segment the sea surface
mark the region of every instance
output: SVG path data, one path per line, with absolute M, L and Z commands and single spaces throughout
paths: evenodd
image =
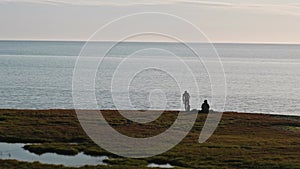
M 300 45 L 258 44 L 209 44 L 193 43 L 184 45 L 175 43 L 149 43 L 125 42 L 121 43 L 107 42 L 94 42 L 90 43 L 80 42 L 12 41 L 0 41 L 0 109 L 70 109 L 74 108 L 91 109 L 159 109 L 177 110 L 182 109 L 181 95 L 187 89 L 191 96 L 191 108 L 199 108 L 204 98 L 213 103 L 213 89 L 215 85 L 224 85 L 226 97 L 224 101 L 224 111 L 230 111 L 295 115 L 300 115 Z M 87 73 L 82 75 L 82 79 L 89 78 L 94 79 L 94 90 L 87 85 L 88 90 L 74 91 L 73 86 L 75 69 L 84 69 Z M 82 93 L 82 101 L 74 107 L 73 96 L 74 92 Z M 86 93 L 94 93 L 97 103 L 97 107 L 86 98 Z M 96 62 L 98 65 L 95 76 L 91 76 L 92 68 Z M 84 61 L 80 68 L 76 67 L 79 55 Z M 187 45 L 196 50 L 199 54 L 186 50 Z M 217 71 L 206 69 L 207 64 L 209 68 L 215 64 Z M 212 103 L 212 109 L 221 109 Z M 91 82 L 83 80 L 81 86 Z M 222 65 L 223 74 L 220 74 L 220 65 Z M 205 63 L 200 60 L 204 59 Z M 220 94 L 220 98 L 224 97 Z

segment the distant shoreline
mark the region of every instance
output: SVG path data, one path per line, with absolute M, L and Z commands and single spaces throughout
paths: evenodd
M 41 111 L 39 112 L 46 111 L 56 111 L 54 112 L 61 111 L 73 111 L 77 110 L 90 111 L 103 111 L 108 112 L 108 111 L 112 112 L 119 111 L 149 111 L 156 112 L 158 111 L 171 112 L 177 113 L 181 110 L 125 110 L 107 109 L 103 109 L 99 110 L 93 109 L 11 109 L 7 108 L 9 109 L 0 109 L 0 112 L 5 111 Z M 225 114 L 237 114 L 254 115 L 269 115 L 274 116 L 291 117 L 299 117 L 300 119 L 300 113 L 298 116 L 296 115 L 283 114 L 275 113 L 267 113 L 255 112 L 251 113 L 247 112 L 229 111 L 226 111 L 222 113 Z M 192 114 L 192 111 L 191 112 Z
M 206 44 L 223 45 L 227 45 L 225 44 L 232 45 L 292 45 L 299 46 L 300 44 L 300 43 L 294 43 L 276 42 L 213 42 L 209 43 L 205 42 L 185 42 L 183 43 L 192 44 Z M 96 41 L 78 40 L 54 40 L 48 39 L 50 40 L 37 39 L 29 40 L 23 39 L 17 40 L 19 39 L 13 40 L 15 39 L 1 39 L 0 42 L 48 42 L 59 43 L 57 42 L 66 43 L 85 43 L 89 42 L 96 43 L 118 43 L 118 41 Z M 121 43 L 147 43 L 166 44 L 175 44 L 179 42 L 175 42 L 157 41 L 148 41 L 150 42 L 144 41 L 126 41 Z

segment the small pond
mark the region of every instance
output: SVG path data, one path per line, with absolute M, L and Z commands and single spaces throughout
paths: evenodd
M 169 164 L 158 164 L 152 163 L 150 164 L 146 167 L 155 168 L 173 168 L 175 167 Z
M 106 156 L 100 156 L 96 157 L 87 155 L 80 153 L 74 156 L 60 155 L 59 155 L 55 153 L 46 153 L 41 155 L 37 155 L 28 151 L 22 148 L 27 144 L 16 143 L 18 144 L 4 143 L 0 143 L 0 159 L 7 160 L 7 159 L 28 162 L 35 162 L 35 161 L 39 162 L 43 164 L 47 164 L 62 165 L 72 167 L 78 167 L 86 165 L 107 165 L 102 161 L 109 158 Z

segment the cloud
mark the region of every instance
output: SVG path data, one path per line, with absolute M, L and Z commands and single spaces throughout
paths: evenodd
M 234 5 L 235 4 L 224 2 L 209 1 L 205 1 L 191 0 L 175 0 L 172 2 L 177 3 L 188 4 L 192 4 L 206 6 L 224 7 L 230 7 Z
M 258 13 L 256 12 L 262 13 L 266 13 L 280 15 L 287 15 L 300 16 L 300 12 L 299 7 L 300 9 L 300 3 L 285 3 L 280 4 L 272 3 L 230 3 L 224 2 L 208 1 L 188 0 L 178 0 L 175 2 L 180 3 L 191 4 L 195 5 L 204 6 L 208 6 L 218 8 L 233 10 L 235 9 L 246 10 L 249 12 L 253 12 Z
M 52 0 L 47 1 L 49 0 L 0 0 L 0 4 L 5 4 L 12 3 L 16 4 L 17 3 L 28 3 L 39 4 L 52 5 L 56 5 L 56 3 L 51 1 Z
M 69 5 L 88 6 L 101 6 L 105 5 L 116 6 L 123 6 L 142 5 L 148 5 L 165 4 L 169 4 L 175 2 L 172 0 L 164 0 L 166 1 L 152 0 L 153 1 L 145 0 L 134 1 L 132 0 L 122 0 L 124 1 L 118 0 L 109 0 L 111 1 L 103 0 L 0 0 L 0 2 L 5 3 L 19 3 L 17 2 L 26 3 L 35 3 L 40 4 L 59 5 L 63 5 L 61 4 Z
M 241 2 L 237 3 L 220 1 L 193 0 L 163 0 L 165 1 L 157 0 L 138 0 L 140 1 L 132 0 L 109 0 L 111 1 L 103 0 L 0 0 L 0 2 L 5 3 L 16 3 L 20 2 L 25 3 L 34 3 L 52 5 L 65 5 L 88 6 L 122 6 L 145 5 L 159 5 L 180 4 L 193 5 L 203 7 L 211 7 L 216 8 L 234 10 L 232 9 L 248 10 L 248 12 L 253 12 L 266 13 L 278 15 L 287 15 L 300 16 L 300 3 L 257 3 Z

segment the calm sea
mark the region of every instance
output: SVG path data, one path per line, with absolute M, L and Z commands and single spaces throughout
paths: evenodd
M 211 85 L 208 78 L 215 72 L 207 72 L 204 66 L 181 46 L 175 43 L 136 43 L 132 42 L 119 44 L 109 51 L 99 66 L 95 80 L 95 92 L 99 107 L 94 107 L 83 100 L 79 107 L 89 109 L 99 108 L 106 109 L 165 109 L 182 109 L 181 100 L 181 95 L 184 90 L 189 90 L 191 97 L 191 108 L 198 108 L 203 99 L 211 100 Z M 214 44 L 223 65 L 226 78 L 227 94 L 225 105 L 225 111 L 231 111 L 266 113 L 275 113 L 295 115 L 300 115 L 300 45 L 241 44 Z M 81 42 L 41 42 L 19 41 L 0 41 L 0 108 L 5 109 L 69 109 L 74 108 L 72 94 L 72 82 L 74 67 L 78 56 L 85 43 Z M 99 53 L 105 51 L 111 46 L 113 42 L 94 42 L 88 46 L 84 56 L 88 61 L 85 70 L 89 70 L 89 65 L 99 60 Z M 207 44 L 188 44 L 202 51 L 201 57 L 206 58 L 210 64 L 219 64 L 219 60 L 212 56 Z M 190 79 L 183 69 L 190 69 L 193 73 L 194 79 Z M 128 85 L 124 85 L 129 80 L 125 74 L 136 73 Z M 191 85 L 193 80 L 199 83 L 199 91 L 195 90 Z M 188 63 L 180 65 L 178 59 Z M 167 72 L 156 67 L 165 67 Z M 182 81 L 187 83 L 182 87 Z M 114 102 L 116 97 L 118 106 Z M 112 80 L 113 74 L 116 80 Z

